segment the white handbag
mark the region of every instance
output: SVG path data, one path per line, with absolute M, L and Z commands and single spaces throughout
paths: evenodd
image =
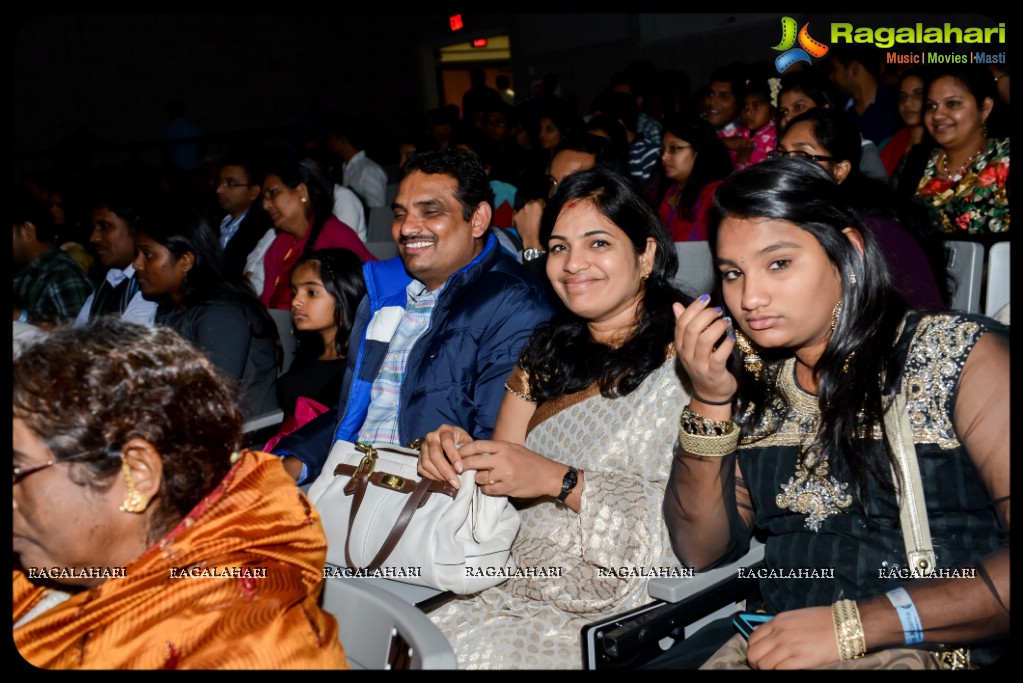
M 328 542 L 326 562 L 403 582 L 461 594 L 474 593 L 502 582 L 515 569 L 510 560 L 510 549 L 519 527 L 519 514 L 506 497 L 484 495 L 474 481 L 474 471 L 463 471 L 459 490 L 447 483 L 421 478 L 417 471 L 419 451 L 388 444 L 365 444 L 336 441 L 319 475 L 309 488 L 308 498 L 317 507 Z

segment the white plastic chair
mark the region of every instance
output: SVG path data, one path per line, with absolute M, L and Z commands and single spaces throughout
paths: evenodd
M 954 288 L 950 304 L 951 309 L 973 313 L 980 313 L 980 294 L 983 276 L 984 246 L 976 242 L 952 240 L 946 240 L 945 244 L 948 252 L 948 270 L 954 280 L 953 284 Z
M 708 241 L 689 241 L 687 242 L 676 242 L 675 246 L 679 261 L 679 267 L 673 283 L 681 289 L 697 297 L 705 293 L 710 293 L 716 284 L 716 276 Z
M 388 669 L 456 669 L 457 659 L 450 644 L 437 626 L 414 605 L 367 580 L 328 577 L 324 579 L 322 607 L 334 616 L 339 626 L 338 636 L 350 666 L 355 669 L 383 670 Z
M 994 243 L 989 249 L 987 265 L 984 315 L 993 316 L 1001 310 L 1010 300 L 1009 288 L 1010 284 L 1010 245 L 1008 241 Z

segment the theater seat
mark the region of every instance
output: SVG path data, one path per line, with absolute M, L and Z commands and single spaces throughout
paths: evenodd
M 349 664 L 355 669 L 383 670 L 388 669 L 456 669 L 457 661 L 453 649 L 443 634 L 419 608 L 388 591 L 373 585 L 370 581 L 329 577 L 324 580 L 322 607 L 334 616 L 339 626 L 339 639 L 344 647 Z
M 758 579 L 740 576 L 739 568 L 754 570 L 763 566 L 764 544 L 753 538 L 748 553 L 735 562 L 685 578 L 650 578 L 646 589 L 654 601 L 641 607 L 583 627 L 581 634 L 583 668 L 588 670 L 635 668 L 651 660 L 676 642 L 689 637 L 707 623 L 744 609 L 745 601 L 758 594 Z
M 950 305 L 950 309 L 974 313 L 981 313 L 981 289 L 983 276 L 984 246 L 977 242 L 954 240 L 946 240 L 945 244 L 948 256 L 948 270 L 952 280 L 950 284 L 953 289 Z

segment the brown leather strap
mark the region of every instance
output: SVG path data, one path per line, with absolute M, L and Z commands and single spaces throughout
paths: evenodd
M 384 450 L 405 455 L 410 455 L 391 448 L 374 449 L 369 447 L 360 465 L 340 464 L 335 467 L 334 475 L 351 476 L 350 480 L 343 489 L 344 494 L 353 496 L 349 518 L 345 546 L 345 557 L 348 568 L 361 569 L 352 560 L 350 553 L 350 543 L 354 522 L 366 492 L 369 483 L 391 490 L 410 495 L 377 554 L 366 568 L 372 571 L 380 567 L 396 546 L 410 522 L 415 511 L 426 503 L 431 493 L 436 492 L 448 495 L 453 499 L 458 492 L 449 484 L 424 478 L 416 483 L 406 479 L 385 473 L 371 471 L 377 460 L 376 450 Z M 395 486 L 393 479 L 402 479 L 400 486 Z M 413 484 L 411 490 L 405 490 L 409 484 Z
M 374 471 L 368 477 L 369 483 L 403 494 L 410 494 L 415 490 L 418 483 L 416 480 L 398 476 L 384 472 Z M 452 498 L 456 496 L 457 490 L 447 482 L 441 481 L 428 480 L 430 484 L 430 491 L 446 495 Z M 349 464 L 338 464 L 333 472 L 335 476 L 341 475 L 353 478 L 358 466 Z M 351 495 L 354 491 L 354 485 L 350 483 L 345 488 L 345 493 Z M 349 485 L 353 487 L 351 491 L 347 490 Z
M 428 480 L 424 479 L 420 481 L 415 490 L 406 502 L 380 550 L 367 568 L 371 571 L 375 570 L 381 566 L 396 546 L 410 522 L 415 511 L 424 504 L 430 495 Z
M 353 477 L 345 487 L 345 493 L 353 496 L 352 506 L 349 515 L 348 526 L 345 547 L 345 558 L 348 567 L 358 569 L 351 559 L 350 554 L 349 546 L 353 524 L 366 490 L 368 477 L 364 473 L 360 472 L 358 476 Z M 348 492 L 351 487 L 352 493 Z

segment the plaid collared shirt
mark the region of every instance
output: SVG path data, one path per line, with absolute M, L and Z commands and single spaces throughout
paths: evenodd
M 27 265 L 13 278 L 12 288 L 15 307 L 26 309 L 30 320 L 55 323 L 73 321 L 94 289 L 91 282 L 78 264 L 58 247 L 54 246 Z
M 367 415 L 359 434 L 358 441 L 369 443 L 383 443 L 400 444 L 398 417 L 400 409 L 400 393 L 410 352 L 416 342 L 429 328 L 432 312 L 443 287 L 433 292 L 427 291 L 426 285 L 414 279 L 407 287 L 407 302 L 400 322 L 389 344 L 385 358 L 371 388 L 371 397 Z

